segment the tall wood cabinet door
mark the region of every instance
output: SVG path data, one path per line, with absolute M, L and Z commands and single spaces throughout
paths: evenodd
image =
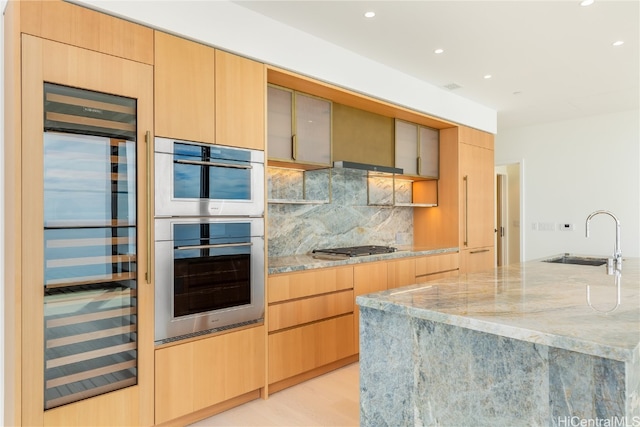
M 193 411 L 198 410 L 264 387 L 266 379 L 265 374 L 265 326 L 260 326 L 200 340 L 193 342 L 193 390 Z
M 460 250 L 474 248 L 492 246 L 494 242 L 494 151 L 468 144 L 460 144 L 459 152 L 460 156 L 460 174 L 461 186 L 460 197 L 461 217 Z
M 387 262 L 383 262 L 367 263 L 354 266 L 354 296 L 377 292 L 387 289 Z M 356 353 L 359 353 L 359 307 L 356 303 L 354 306 L 354 319 L 355 343 Z
M 215 143 L 215 49 L 204 45 L 161 32 L 155 31 L 155 77 L 154 81 L 155 91 L 155 132 L 157 136 L 201 142 Z
M 155 424 L 159 424 L 194 412 L 194 377 L 194 365 L 193 361 L 195 346 L 195 342 L 191 342 L 161 349 L 155 351 L 156 364 L 155 405 Z
M 27 154 L 22 161 L 22 283 L 22 330 L 29 332 L 22 335 L 22 381 L 20 395 L 23 425 L 87 426 L 100 422 L 106 425 L 151 425 L 154 421 L 154 298 L 150 275 L 148 246 L 152 239 L 149 220 L 148 177 L 150 150 L 145 141 L 146 132 L 153 129 L 153 66 L 26 35 L 22 35 L 22 152 Z M 87 127 L 110 127 L 109 136 L 81 135 L 72 132 L 48 131 L 55 120 Z M 101 114 L 109 108 L 120 110 L 129 119 L 122 125 L 128 136 L 112 137 L 113 130 L 121 126 L 112 121 L 96 119 L 84 120 L 86 114 Z M 100 275 L 92 265 L 107 266 Z M 113 230 L 125 229 L 122 236 L 114 235 Z M 47 106 L 47 129 L 44 122 L 45 102 Z M 55 108 L 66 109 L 66 113 L 53 113 Z M 70 214 L 71 220 L 65 220 L 62 214 Z M 135 126 L 130 125 L 131 115 L 135 118 Z M 104 234 L 100 237 L 93 234 L 96 230 Z M 108 204 L 116 209 L 103 210 Z
M 222 51 L 216 49 L 215 81 L 216 96 L 215 100 L 216 116 L 216 144 L 246 148 L 264 150 L 265 144 L 266 87 L 266 72 L 264 64 Z

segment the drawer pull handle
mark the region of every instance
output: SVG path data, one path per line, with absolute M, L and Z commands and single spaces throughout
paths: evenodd
M 203 249 L 220 248 L 237 247 L 252 246 L 252 242 L 247 242 L 243 243 L 238 243 L 216 244 L 204 245 L 182 246 L 178 246 L 174 249 L 179 250 L 184 250 Z
M 491 250 L 489 249 L 480 249 L 482 250 L 470 251 L 470 254 L 476 254 L 485 252 L 489 252 Z

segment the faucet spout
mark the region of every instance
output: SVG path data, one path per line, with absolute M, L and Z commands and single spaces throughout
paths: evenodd
M 613 258 L 616 264 L 616 270 L 621 272 L 622 266 L 622 258 L 620 245 L 620 241 L 621 227 L 619 219 L 611 212 L 606 210 L 598 210 L 593 212 L 587 217 L 585 227 L 585 232 L 587 239 L 589 236 L 589 227 L 591 219 L 597 215 L 602 214 L 608 215 L 614 219 L 616 225 L 615 244 Z

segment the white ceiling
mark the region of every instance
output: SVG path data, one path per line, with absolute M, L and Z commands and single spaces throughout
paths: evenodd
M 541 123 L 640 108 L 640 0 L 617 1 L 599 0 L 589 7 L 581 7 L 578 0 L 494 1 L 305 1 L 249 1 L 241 0 L 234 3 L 444 89 L 452 83 L 461 87 L 452 90 L 457 94 L 498 111 L 498 129 Z M 367 11 L 375 11 L 376 16 L 369 20 L 362 15 Z M 613 47 L 612 42 L 623 39 L 623 46 Z M 438 55 L 433 52 L 437 48 L 445 49 L 444 53 Z M 489 73 L 492 79 L 484 78 Z

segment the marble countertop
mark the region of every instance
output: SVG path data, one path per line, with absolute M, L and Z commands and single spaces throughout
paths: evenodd
M 501 267 L 485 272 L 476 273 L 359 296 L 356 301 L 362 307 L 368 307 L 497 335 L 621 361 L 639 360 L 640 356 L 640 258 L 624 258 L 620 281 L 620 305 L 613 312 L 603 313 L 615 307 L 617 294 L 614 276 L 607 275 L 604 265 L 599 267 L 550 263 L 535 261 Z M 591 307 L 587 302 L 587 285 L 590 285 Z
M 416 247 L 406 248 L 399 247 L 396 252 L 384 254 L 354 257 L 348 257 L 325 255 L 315 255 L 311 254 L 275 257 L 268 258 L 268 274 L 275 274 L 338 266 L 356 264 L 409 257 L 431 255 L 458 252 L 458 248 L 439 248 L 435 249 L 431 248 Z

